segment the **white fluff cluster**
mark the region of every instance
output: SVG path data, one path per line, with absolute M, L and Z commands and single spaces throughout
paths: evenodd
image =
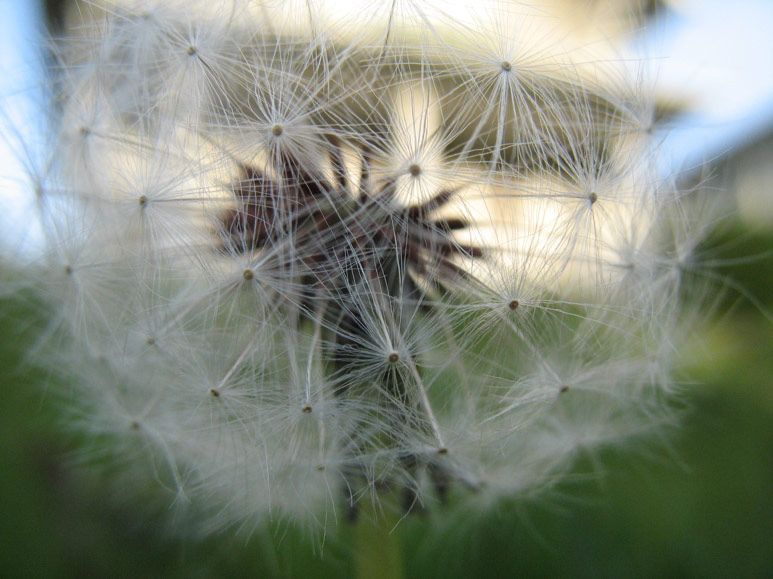
M 682 265 L 694 243 L 686 210 L 672 188 L 653 171 L 652 106 L 612 55 L 568 45 L 565 23 L 516 3 L 479 3 L 463 17 L 434 2 L 377 0 L 347 11 L 334 2 L 219 1 L 150 1 L 82 7 L 81 20 L 57 46 L 55 140 L 39 200 L 47 248 L 37 287 L 53 313 L 45 362 L 69 379 L 73 424 L 95 440 L 91 447 L 166 485 L 225 525 L 275 515 L 325 523 L 390 488 L 402 494 L 406 510 L 443 500 L 449 492 L 481 497 L 511 496 L 542 491 L 557 482 L 580 453 L 656 429 L 672 419 L 668 404 L 673 337 L 681 328 Z

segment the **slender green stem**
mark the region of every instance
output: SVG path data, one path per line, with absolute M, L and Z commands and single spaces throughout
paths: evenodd
M 390 512 L 379 512 L 363 504 L 354 527 L 355 569 L 355 576 L 360 579 L 398 579 L 404 577 L 400 548 L 397 533 L 392 532 L 397 522 L 398 515 Z

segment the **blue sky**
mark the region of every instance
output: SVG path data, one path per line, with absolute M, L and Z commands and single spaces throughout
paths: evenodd
M 39 237 L 37 222 L 28 216 L 36 214 L 30 208 L 32 201 L 32 187 L 25 167 L 33 163 L 34 147 L 40 144 L 41 133 L 33 134 L 40 127 L 35 121 L 40 118 L 39 109 L 42 71 L 42 64 L 36 56 L 40 41 L 39 29 L 40 11 L 37 3 L 30 0 L 0 0 L 0 97 L 0 233 L 0 237 L 13 247 L 34 245 Z
M 638 47 L 634 49 L 638 57 L 651 59 L 657 70 L 657 81 L 660 93 L 683 99 L 690 105 L 692 112 L 671 125 L 665 149 L 676 166 L 695 164 L 710 160 L 773 130 L 773 0 L 742 0 L 734 2 L 723 0 L 690 0 L 680 2 L 658 23 L 648 27 L 640 37 Z

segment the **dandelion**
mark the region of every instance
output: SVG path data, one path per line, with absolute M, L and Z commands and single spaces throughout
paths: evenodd
M 673 333 L 679 329 L 680 279 L 670 266 L 675 251 L 695 247 L 679 196 L 653 169 L 651 144 L 630 103 L 637 86 L 624 86 L 613 61 L 588 64 L 562 45 L 544 42 L 546 18 L 529 31 L 532 14 L 495 3 L 469 25 L 425 2 L 376 2 L 362 24 L 321 1 L 294 11 L 280 3 L 211 1 L 181 4 L 149 1 L 83 7 L 81 23 L 58 45 L 54 81 L 60 112 L 39 216 L 48 242 L 35 285 L 53 314 L 41 360 L 69 378 L 73 424 L 92 437 L 97 454 L 119 460 L 137 477 L 144 471 L 220 526 L 279 516 L 325 526 L 334 519 L 357 516 L 358 505 L 395 489 L 407 511 L 445 502 L 450 495 L 490 499 L 547 491 L 580 453 L 629 440 L 673 420 L 665 395 L 674 387 L 669 365 Z

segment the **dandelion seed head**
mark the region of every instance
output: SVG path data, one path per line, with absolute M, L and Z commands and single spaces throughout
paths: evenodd
M 452 489 L 479 503 L 549 491 L 582 453 L 631 440 L 668 423 L 673 337 L 682 329 L 679 296 L 700 264 L 693 258 L 702 233 L 670 181 L 655 175 L 651 143 L 637 136 L 636 98 L 645 97 L 621 75 L 548 34 L 557 22 L 534 9 L 491 6 L 464 22 L 424 1 L 378 2 L 360 15 L 316 2 L 297 10 L 282 3 L 197 2 L 192 5 L 146 0 L 83 16 L 84 23 L 57 44 L 54 85 L 62 114 L 52 122 L 52 148 L 38 205 L 47 244 L 33 284 L 53 315 L 40 359 L 72 382 L 72 426 L 93 437 L 96 457 L 113 456 L 130 475 L 158 481 L 208 517 L 207 530 L 280 516 L 323 527 L 364 500 L 380 500 L 382 488 L 401 489 L 407 509 L 440 505 Z

